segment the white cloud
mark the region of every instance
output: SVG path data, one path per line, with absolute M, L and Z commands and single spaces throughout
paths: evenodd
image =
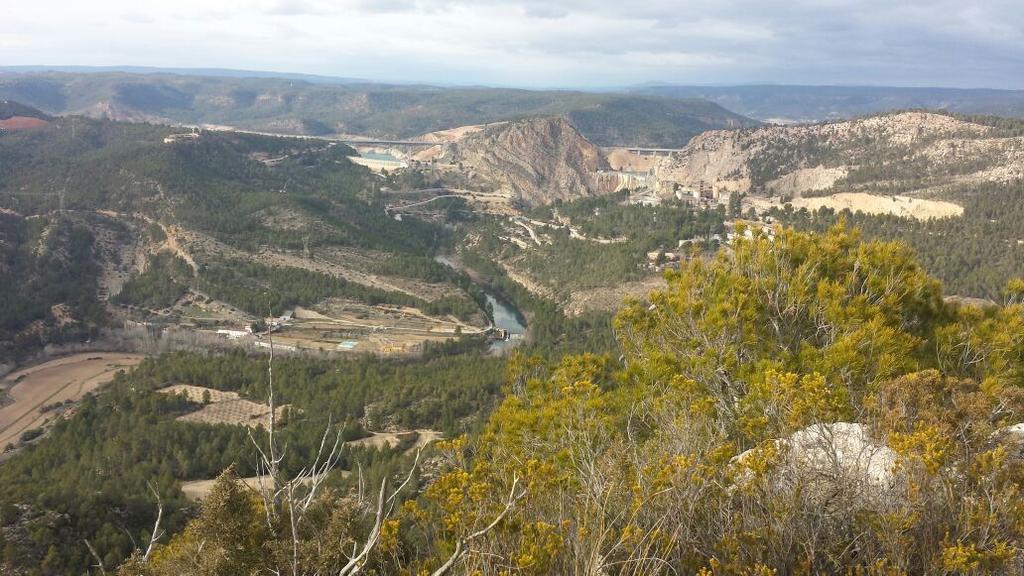
M 903 0 L 648 0 L 644 2 L 601 0 L 164 0 L 142 4 L 135 0 L 38 0 L 9 3 L 0 22 L 0 64 L 138 65 L 266 69 L 397 80 L 543 85 L 608 85 L 656 80 L 705 83 L 758 82 L 971 85 L 1024 88 L 1024 15 L 1017 0 Z
M 0 47 L 5 48 L 15 48 L 24 49 L 30 47 L 32 43 L 30 37 L 24 35 L 0 33 Z

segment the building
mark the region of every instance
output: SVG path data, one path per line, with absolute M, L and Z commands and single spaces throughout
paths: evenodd
M 200 136 L 199 132 L 192 131 L 194 132 L 174 134 L 168 136 L 164 138 L 163 142 L 166 144 L 173 144 L 179 142 L 185 142 L 190 141 L 197 140 Z

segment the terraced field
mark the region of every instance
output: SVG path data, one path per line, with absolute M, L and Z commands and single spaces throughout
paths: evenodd
M 168 394 L 184 394 L 190 401 L 204 404 L 202 408 L 179 417 L 178 421 L 212 424 L 241 425 L 252 427 L 262 427 L 269 413 L 266 405 L 242 398 L 235 392 L 226 392 L 204 387 L 184 384 L 180 384 L 164 388 L 159 391 Z M 279 414 L 288 409 L 288 406 L 281 406 L 277 409 Z

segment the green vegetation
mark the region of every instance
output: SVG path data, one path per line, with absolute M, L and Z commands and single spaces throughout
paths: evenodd
M 509 363 L 503 400 L 480 435 L 456 438 L 437 447 L 443 469 L 429 480 L 414 473 L 402 505 L 386 506 L 381 517 L 345 490 L 323 490 L 296 532 L 288 528 L 295 508 L 247 496 L 229 471 L 195 517 L 147 558 L 137 554 L 120 573 L 160 576 L 203 570 L 339 572 L 349 559 L 323 541 L 342 542 L 341 550 L 359 549 L 371 538 L 360 568 L 378 574 L 434 572 L 451 559 L 456 574 L 749 574 L 842 573 L 856 574 L 1015 573 L 1022 537 L 1020 434 L 1007 429 L 1024 418 L 1024 280 L 1007 285 L 1005 307 L 980 308 L 945 305 L 941 284 L 927 275 L 901 244 L 862 242 L 856 234 L 838 226 L 820 235 L 781 230 L 775 237 L 741 240 L 714 258 L 688 260 L 651 303 L 629 305 L 616 316 L 617 350 L 610 354 L 583 353 L 558 360 L 516 355 Z M 240 367 L 228 364 L 228 380 Z M 296 378 L 293 365 L 282 381 Z M 404 478 L 401 466 L 388 473 Z
M 81 233 L 99 234 L 98 228 L 122 228 L 127 221 L 142 227 L 150 242 L 159 243 L 167 238 L 160 225 L 197 231 L 244 252 L 255 252 L 267 246 L 283 251 L 307 250 L 313 255 L 341 247 L 372 250 L 394 256 L 400 266 L 381 260 L 388 273 L 405 277 L 439 276 L 429 256 L 451 243 L 449 228 L 409 216 L 399 223 L 386 214 L 375 177 L 347 160 L 351 148 L 316 140 L 206 131 L 165 144 L 164 138 L 176 131 L 166 127 L 62 117 L 47 127 L 0 136 L 0 206 L 23 215 L 51 215 L 62 208 L 77 219 Z M 482 296 L 471 299 L 455 295 L 429 302 L 400 293 L 386 292 L 297 268 L 275 268 L 199 254 L 199 278 L 193 278 L 183 263 L 166 254 L 154 258 L 146 272 L 132 277 L 114 302 L 155 309 L 167 307 L 193 285 L 261 317 L 270 308 L 276 313 L 296 304 L 308 305 L 328 296 L 350 297 L 370 304 L 385 303 L 417 307 L 429 314 L 451 314 L 464 319 L 477 313 Z M 11 299 L 0 317 L 12 337 L 3 339 L 4 347 L 28 350 L 58 340 L 57 334 L 26 334 L 16 343 L 13 334 L 46 314 L 40 309 L 62 302 L 50 293 L 68 294 L 73 308 L 80 311 L 86 300 L 99 311 L 94 280 L 99 267 L 90 239 L 74 246 L 73 282 L 56 282 L 39 293 L 38 306 L 24 306 L 21 299 Z M 16 279 L 29 275 L 33 266 L 26 255 L 11 269 Z M 63 328 L 68 337 L 81 335 L 85 323 Z M 120 216 L 99 219 L 91 215 L 97 211 L 113 211 Z M 17 229 L 13 244 L 28 242 Z M 132 216 L 140 212 L 148 223 Z M 460 280 L 445 276 L 441 282 Z M 6 284 L 12 291 L 20 283 Z
M 37 109 L 23 105 L 17 102 L 6 100 L 0 101 L 0 120 L 7 119 L 14 117 L 26 117 L 37 118 L 45 120 L 50 120 L 51 118 Z
M 888 216 L 840 213 L 825 209 L 812 213 L 805 210 L 774 210 L 769 214 L 784 223 L 801 229 L 823 231 L 834 225 L 841 218 L 861 229 L 867 238 L 904 241 L 914 249 L 923 267 L 943 281 L 948 293 L 999 300 L 1002 286 L 1011 279 L 1024 274 L 1024 184 L 1018 183 L 983 185 L 957 194 L 965 210 L 962 217 L 925 221 Z
M 972 189 L 964 218 L 925 222 L 847 215 L 870 238 L 906 238 L 923 263 L 905 245 L 862 240 L 828 213 L 777 211 L 774 217 L 817 233 L 780 229 L 772 239 L 756 235 L 710 255 L 728 210 L 695 210 L 675 201 L 654 207 L 630 206 L 624 193 L 537 209 L 530 216 L 550 222 L 567 217 L 584 235 L 616 242 L 574 240 L 566 229 L 542 228 L 553 244 L 521 249 L 501 241 L 509 222 L 463 213 L 464 203 L 438 204 L 442 218 L 393 220 L 383 209 L 380 180 L 346 160 L 349 149 L 314 140 L 206 133 L 165 145 L 166 128 L 65 118 L 35 131 L 0 136 L 0 206 L 20 213 L 0 212 L 0 272 L 16 281 L 0 283 L 0 353 L 15 359 L 49 342 L 88 337 L 104 320 L 96 295 L 104 241 L 117 243 L 140 218 L 96 215 L 97 210 L 142 214 L 159 225 L 138 226 L 152 242 L 168 242 L 175 226 L 218 240 L 197 247 L 198 273 L 169 252 L 159 253 L 123 287 L 119 302 L 162 308 L 192 287 L 260 316 L 337 297 L 468 317 L 484 306 L 482 287 L 523 311 L 529 336 L 510 359 L 485 354 L 481 337 L 428 345 L 416 360 L 279 358 L 273 364 L 275 404 L 287 406 L 277 429 L 282 477 L 290 478 L 314 461 L 326 426 L 348 441 L 378 430 L 436 429 L 450 440 L 430 449 L 378 519 L 373 495 L 383 479 L 405 479 L 413 458 L 404 445 L 393 449 L 342 448 L 301 526 L 294 525 L 295 500 L 259 499 L 236 480 L 256 473 L 258 453 L 245 427 L 179 422 L 202 405 L 157 390 L 187 382 L 262 402 L 270 392 L 267 357 L 173 353 L 149 360 L 80 405 L 0 466 L 0 571 L 37 575 L 86 573 L 95 562 L 84 541 L 122 575 L 336 573 L 369 538 L 364 574 L 432 573 L 455 553 L 456 574 L 924 574 L 1013 573 L 1021 561 L 1024 472 L 1021 435 L 1006 427 L 1024 422 L 1024 286 L 1021 276 L 1021 185 Z M 668 274 L 668 289 L 612 314 L 571 316 L 510 278 L 505 266 L 522 269 L 558 294 L 642 278 L 647 250 L 675 248 L 686 239 L 694 255 Z M 468 295 L 429 302 L 305 269 L 259 264 L 253 256 L 265 248 L 294 254 L 358 248 L 380 256 L 364 272 L 455 286 Z M 112 88 L 121 103 L 190 115 L 194 100 L 181 85 L 135 83 Z M 200 507 L 184 502 L 180 482 L 217 477 L 226 469 L 211 496 Z M 164 536 L 151 556 L 131 555 L 146 543 L 156 514 L 151 485 L 164 504 Z M 945 279 L 949 290 L 996 299 L 1004 304 L 981 308 L 945 303 L 943 286 L 929 271 Z M 858 442 L 880 455 L 866 471 L 846 449 Z M 817 150 L 805 148 L 792 157 L 766 157 L 759 177 Z M 393 109 L 422 102 L 397 89 L 387 94 Z M 451 251 L 468 271 L 456 273 L 432 258 Z M 260 93 L 238 91 L 231 96 L 254 107 Z M 917 172 L 885 161 L 878 170 L 907 175 Z M 306 131 L 330 129 L 304 118 Z
M 94 562 L 81 539 L 87 538 L 113 568 L 133 549 L 133 540 L 147 540 L 155 509 L 148 483 L 158 488 L 165 506 L 165 528 L 176 534 L 193 511 L 178 489 L 181 480 L 213 478 L 230 465 L 241 475 L 252 475 L 255 452 L 244 427 L 177 422 L 175 417 L 201 407 L 156 389 L 183 381 L 220 390 L 233 390 L 262 403 L 267 391 L 266 359 L 237 354 L 215 357 L 191 354 L 174 354 L 147 361 L 130 374 L 119 376 L 99 397 L 88 396 L 72 419 L 60 421 L 43 439 L 0 467 L 0 532 L 10 543 L 30 531 L 31 538 L 0 549 L 0 572 L 20 568 L 31 574 L 82 573 Z M 274 368 L 277 401 L 296 406 L 280 431 L 289 445 L 284 468 L 292 475 L 311 457 L 329 420 L 340 426 L 346 440 L 363 435 L 362 421 L 376 431 L 389 424 L 405 429 L 432 428 L 451 436 L 473 430 L 495 402 L 504 365 L 500 358 L 473 354 L 458 356 L 439 355 L 423 362 L 387 361 L 371 358 L 329 362 L 306 359 L 277 359 Z M 402 451 L 346 449 L 338 466 L 350 470 L 360 463 L 369 482 L 403 464 Z M 53 513 L 65 515 L 50 523 L 44 520 Z
M 500 239 L 503 223 L 493 221 L 482 235 L 479 252 L 495 256 L 527 272 L 530 277 L 562 297 L 574 290 L 610 286 L 650 276 L 646 258 L 646 252 L 661 249 L 689 252 L 694 246 L 677 247 L 681 240 L 694 240 L 698 250 L 707 251 L 716 247 L 711 235 L 724 233 L 725 209 L 708 210 L 696 209 L 674 199 L 655 207 L 627 204 L 628 192 L 616 194 L 539 208 L 530 212 L 533 217 L 549 222 L 557 221 L 555 215 L 567 218 L 587 237 L 615 240 L 609 244 L 572 238 L 568 229 L 537 228 L 537 232 L 550 236 L 552 243 L 522 249 Z
M 44 128 L 0 136 L 0 205 L 25 215 L 46 213 L 61 207 L 85 212 L 101 209 L 124 213 L 140 212 L 168 224 L 181 224 L 246 250 L 267 244 L 292 249 L 338 245 L 423 254 L 444 241 L 443 230 L 411 217 L 398 223 L 386 215 L 370 173 L 346 160 L 354 152 L 345 146 L 313 140 L 230 133 L 203 132 L 200 137 L 166 145 L 162 140 L 173 131 L 167 127 L 63 117 Z
M 553 221 L 556 213 L 572 222 L 586 235 L 607 238 L 627 238 L 641 241 L 643 248 L 673 247 L 679 239 L 704 238 L 723 231 L 722 224 L 725 215 L 720 211 L 696 209 L 681 201 L 670 199 L 655 207 L 639 204 L 629 204 L 630 190 L 616 193 L 538 208 L 532 214 L 542 220 Z
M 1019 491 L 1024 479 L 1014 448 L 993 444 L 993 432 L 1023 419 L 1024 317 L 1018 286 L 1011 306 L 987 311 L 944 306 L 940 284 L 926 275 L 901 245 L 862 242 L 846 230 L 834 229 L 818 236 L 783 231 L 774 238 L 738 242 L 731 255 L 687 262 L 651 304 L 627 307 L 615 320 L 622 358 L 582 354 L 551 365 L 517 361 L 510 376 L 510 393 L 473 450 L 471 462 L 434 483 L 421 504 L 426 512 L 399 517 L 408 543 L 439 538 L 452 543 L 500 511 L 515 476 L 528 482 L 527 493 L 498 529 L 476 540 L 460 571 L 493 573 L 510 564 L 516 573 L 706 573 L 723 574 L 816 573 L 923 573 L 1013 570 L 1021 540 Z M 812 449 L 775 441 L 816 426 L 855 421 L 864 427 L 869 442 L 891 446 L 890 480 L 875 482 L 851 460 L 807 462 L 799 451 Z M 450 544 L 411 567 L 437 566 Z M 814 442 L 830 442 L 825 432 Z
M 0 98 L 11 98 L 56 114 L 89 108 L 100 102 L 110 102 L 124 110 L 155 115 L 190 124 L 225 124 L 259 131 L 314 134 L 351 133 L 382 137 L 412 137 L 440 129 L 541 116 L 566 116 L 591 140 L 600 145 L 640 145 L 679 147 L 704 130 L 757 124 L 717 105 L 703 100 L 562 91 L 531 91 L 495 88 L 442 88 L 438 87 L 311 83 L 295 79 L 191 77 L 179 75 L 106 73 L 102 74 L 68 74 L 40 73 L 7 76 L 0 80 Z
M 269 315 L 276 316 L 295 306 L 309 306 L 331 297 L 350 298 L 370 305 L 385 304 L 416 307 L 428 314 L 444 315 L 451 314 L 465 320 L 480 309 L 473 301 L 458 297 L 447 297 L 428 302 L 401 292 L 388 291 L 350 282 L 340 278 L 300 268 L 277 266 L 273 267 L 246 261 L 226 260 L 206 263 L 201 268 L 197 288 L 218 299 L 228 302 L 258 317 Z
M 96 300 L 98 268 L 94 258 L 94 237 L 88 226 L 79 221 L 58 215 L 30 220 L 9 214 L 0 213 L 0 286 L 0 362 L 21 360 L 47 342 L 60 342 L 88 337 L 104 321 L 105 312 Z M 61 314 L 63 321 L 57 317 L 55 306 L 65 304 L 67 315 Z
M 533 294 L 520 284 L 510 279 L 504 269 L 492 259 L 476 251 L 466 251 L 461 256 L 466 266 L 478 275 L 483 284 L 501 300 L 510 303 L 525 315 L 528 326 L 529 336 L 525 348 L 529 353 L 552 357 L 571 351 L 594 350 L 610 350 L 614 345 L 611 327 L 611 314 L 595 312 L 569 317 L 558 304 Z
M 192 279 L 192 270 L 184 260 L 169 252 L 161 252 L 150 257 L 145 271 L 140 274 L 134 274 L 124 285 L 121 291 L 114 299 L 115 303 L 131 305 L 152 309 L 159 309 L 171 306 L 185 293 Z

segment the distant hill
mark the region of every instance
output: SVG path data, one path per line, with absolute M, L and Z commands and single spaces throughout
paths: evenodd
M 51 117 L 37 109 L 9 100 L 0 100 L 0 120 L 5 120 L 17 117 L 34 118 L 49 121 Z
M 226 125 L 266 132 L 313 135 L 346 134 L 404 138 L 459 126 L 555 115 L 569 119 L 591 141 L 601 146 L 622 145 L 680 147 L 705 130 L 752 126 L 758 123 L 707 101 L 644 95 L 600 94 L 566 91 L 537 91 L 489 88 L 454 88 L 354 83 L 336 84 L 285 78 L 225 77 L 167 74 L 33 72 L 0 74 L 0 96 L 35 106 L 51 114 L 78 114 L 119 120 Z
M 30 73 L 53 72 L 76 73 L 118 73 L 141 74 L 164 74 L 245 78 L 276 78 L 308 81 L 314 83 L 338 84 L 371 83 L 370 80 L 355 78 L 296 73 L 231 69 L 227 68 L 183 68 L 140 66 L 48 66 L 16 65 L 14 66 L 0 66 L 0 73 Z
M 0 131 L 5 132 L 10 132 L 40 127 L 46 125 L 51 119 L 50 117 L 38 110 L 9 100 L 2 100 L 0 103 Z
M 699 98 L 709 100 L 739 114 L 765 121 L 801 122 L 848 118 L 895 110 L 915 109 L 945 110 L 950 112 L 1018 117 L 1024 117 L 1024 91 L 1016 90 L 836 86 L 770 86 L 701 87 L 689 86 L 648 86 L 632 90 L 637 94 L 682 98 Z

